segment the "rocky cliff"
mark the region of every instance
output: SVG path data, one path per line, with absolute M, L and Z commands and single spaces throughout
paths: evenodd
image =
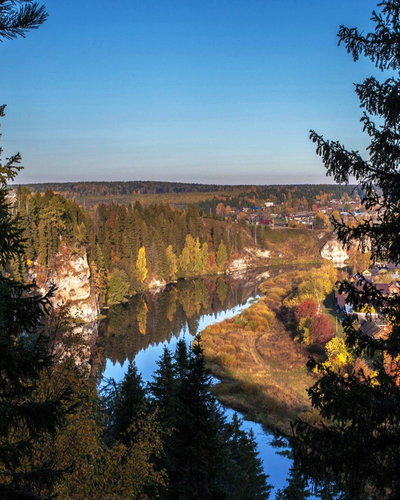
M 34 262 L 29 271 L 29 275 L 30 279 L 35 279 L 37 284 L 43 293 L 47 292 L 48 288 L 52 282 L 58 287 L 52 301 L 54 308 L 67 304 L 73 317 L 81 320 L 86 323 L 90 323 L 95 322 L 99 313 L 99 307 L 96 295 L 91 286 L 90 279 L 90 270 L 87 257 L 86 249 L 83 247 L 78 250 L 72 250 L 65 246 L 57 253 L 53 266 L 47 272 L 38 264 Z
M 336 267 L 345 267 L 345 262 L 349 257 L 347 252 L 345 248 L 343 248 L 342 243 L 335 238 L 333 238 L 325 243 L 321 250 L 321 256 L 325 259 L 331 260 Z
M 56 286 L 56 292 L 51 301 L 55 309 L 63 305 L 67 306 L 72 317 L 78 319 L 72 332 L 81 338 L 83 342 L 76 348 L 67 347 L 60 341 L 54 348 L 64 356 L 73 356 L 77 364 L 84 365 L 90 371 L 93 364 L 93 354 L 98 334 L 98 324 L 97 319 L 99 312 L 99 306 L 97 298 L 90 281 L 90 270 L 85 247 L 72 250 L 64 245 L 56 256 L 50 269 L 44 269 L 35 261 L 28 271 L 30 280 L 35 280 L 42 293 L 46 293 L 53 282 Z

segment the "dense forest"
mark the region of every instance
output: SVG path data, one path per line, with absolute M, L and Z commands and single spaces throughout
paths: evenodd
M 25 269 L 35 263 L 44 275 L 54 264 L 56 254 L 63 244 L 79 252 L 82 247 L 86 248 L 89 256 L 93 282 L 101 302 L 119 302 L 133 293 L 142 291 L 151 280 L 173 281 L 180 278 L 208 274 L 223 270 L 229 260 L 243 253 L 244 243 L 252 244 L 252 237 L 248 229 L 243 225 L 201 217 L 196 205 L 190 205 L 187 210 L 175 209 L 166 204 L 143 206 L 138 202 L 132 205 L 101 204 L 89 212 L 72 201 L 48 189 L 43 195 L 38 192 L 33 194 L 25 187 L 19 187 L 16 192 L 15 208 L 25 239 L 25 259 L 13 263 L 12 270 L 14 276 L 24 277 Z M 264 240 L 259 236 L 261 245 Z
M 233 217 L 232 207 L 254 206 L 266 199 L 273 204 L 273 210 L 282 213 L 295 210 L 318 210 L 317 206 L 328 206 L 330 200 L 342 200 L 343 204 L 358 195 L 351 186 L 310 185 L 294 186 L 266 186 L 249 188 L 245 191 L 222 195 L 189 204 L 184 208 L 168 203 L 168 195 L 165 202 L 143 203 L 137 200 L 127 204 L 110 202 L 112 192 L 118 192 L 123 183 L 107 183 L 110 189 L 105 191 L 105 202 L 93 205 L 79 204 L 74 200 L 48 188 L 43 192 L 31 190 L 20 185 L 14 191 L 14 210 L 24 231 L 25 243 L 25 260 L 12 263 L 12 275 L 22 277 L 32 265 L 45 282 L 48 271 L 54 267 L 56 254 L 63 245 L 78 253 L 85 249 L 89 258 L 93 285 L 102 305 L 119 302 L 157 282 L 167 283 L 182 278 L 212 274 L 224 271 L 232 260 L 241 257 L 248 247 L 267 249 L 269 236 L 263 225 L 248 225 L 244 219 L 246 212 L 241 211 L 237 217 Z M 170 183 L 154 183 L 160 189 L 169 192 L 174 189 Z M 70 184 L 54 186 L 67 195 Z M 83 187 L 100 187 L 103 183 L 82 183 Z M 147 193 L 152 183 L 139 183 Z M 185 185 L 190 195 L 190 185 Z M 316 228 L 318 220 L 319 212 L 315 220 Z M 130 186 L 136 183 L 125 183 Z

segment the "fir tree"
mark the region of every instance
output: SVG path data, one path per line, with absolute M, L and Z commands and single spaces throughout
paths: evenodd
M 17 38 L 18 36 L 25 37 L 26 32 L 32 29 L 36 29 L 45 22 L 48 16 L 44 6 L 39 6 L 38 3 L 30 0 L 3 0 L 0 4 L 0 42 L 2 38 L 11 40 Z
M 177 387 L 177 383 L 173 360 L 171 353 L 167 347 L 164 347 L 163 353 L 157 363 L 158 367 L 153 375 L 152 380 L 148 385 L 149 390 L 152 396 L 153 404 L 158 407 L 160 420 L 168 433 L 172 430 L 175 414 L 175 408 Z
M 312 405 L 320 412 L 321 423 L 313 426 L 299 419 L 294 425 L 294 436 L 291 441 L 297 466 L 314 484 L 335 484 L 340 488 L 342 497 L 352 499 L 396 499 L 400 497 L 400 302 L 399 293 L 386 298 L 369 282 L 362 280 L 363 290 L 359 290 L 349 283 L 342 283 L 341 290 L 349 292 L 349 299 L 357 309 L 373 300 L 375 305 L 390 322 L 391 331 L 386 338 L 376 339 L 365 336 L 349 316 L 344 323 L 347 347 L 354 350 L 355 354 L 369 360 L 371 371 L 357 369 L 356 365 L 344 371 L 337 371 L 311 360 L 308 367 L 318 369 L 322 376 L 309 392 Z M 342 221 L 333 221 L 339 239 L 346 245 L 354 244 L 361 250 L 371 250 L 371 260 L 387 261 L 396 264 L 400 264 L 400 240 L 399 233 L 400 205 L 399 92 L 400 46 L 399 31 L 400 0 L 385 0 L 379 4 L 381 12 L 373 12 L 374 32 L 368 34 L 341 26 L 338 39 L 357 60 L 361 54 L 369 57 L 380 70 L 389 72 L 387 79 L 382 83 L 371 77 L 356 86 L 356 92 L 365 111 L 361 120 L 370 138 L 369 159 L 365 160 L 357 151 L 348 151 L 339 142 L 327 141 L 313 131 L 310 136 L 317 145 L 317 151 L 322 157 L 328 173 L 339 183 L 348 183 L 351 175 L 355 177 L 364 195 L 362 202 L 367 209 L 374 208 L 377 219 L 368 218 L 350 226 Z
M 254 435 L 252 431 L 248 433 L 241 429 L 241 421 L 235 413 L 232 422 L 228 424 L 227 429 L 228 438 L 227 443 L 229 452 L 229 456 L 225 474 L 225 478 L 227 482 L 226 488 L 230 492 L 229 497 L 230 500 L 259 500 L 268 498 L 272 487 L 266 483 L 268 476 L 264 473 L 262 461 L 259 457 L 257 446 Z
M 141 376 L 133 362 L 130 362 L 126 373 L 123 379 L 120 383 L 116 383 L 112 380 L 110 380 L 104 390 L 107 401 L 108 413 L 107 432 L 113 441 L 117 440 L 126 444 L 133 440 L 132 432 L 128 432 L 132 426 L 138 424 L 139 420 L 144 414 L 146 407 L 146 391 Z
M 186 214 L 186 222 L 188 230 L 188 234 L 189 234 L 194 238 L 195 238 L 199 236 L 200 228 L 200 219 L 199 212 L 197 208 L 194 204 L 190 204 L 192 205 L 189 205 L 188 210 Z
M 168 499 L 228 499 L 237 500 L 268 499 L 270 488 L 267 484 L 257 452 L 254 437 L 239 429 L 240 422 L 236 418 L 232 424 L 227 424 L 223 412 L 210 390 L 212 382 L 209 372 L 206 368 L 200 337 L 197 335 L 191 347 L 187 347 L 184 340 L 179 341 L 173 357 L 166 347 L 150 386 L 152 404 L 159 407 L 160 421 L 164 426 L 165 459 L 160 464 L 165 466 L 168 477 L 168 487 L 162 498 Z
M 4 271 L 9 262 L 22 257 L 24 249 L 21 229 L 16 219 L 12 217 L 7 199 L 9 191 L 7 183 L 13 180 L 20 169 L 20 156 L 16 155 L 8 160 L 5 165 L 0 164 L 0 497 L 6 499 L 29 499 L 50 498 L 52 485 L 64 471 L 57 468 L 57 457 L 43 457 L 42 461 L 38 460 L 36 455 L 42 441 L 55 437 L 63 427 L 67 415 L 73 411 L 75 405 L 71 403 L 71 391 L 67 384 L 59 393 L 38 393 L 37 389 L 41 378 L 53 364 L 48 337 L 45 333 L 44 321 L 50 309 L 50 298 L 54 290 L 52 287 L 46 296 L 40 295 L 34 283 L 25 284 L 20 281 L 6 277 Z M 4 107 L 0 107 L 0 116 L 4 116 Z
M 49 302 L 53 289 L 45 296 L 40 295 L 34 283 L 27 284 L 6 277 L 4 271 L 9 262 L 22 257 L 24 250 L 22 232 L 17 220 L 12 217 L 8 200 L 8 182 L 13 181 L 21 167 L 19 153 L 7 159 L 4 165 L 1 161 L 2 148 L 0 148 L 0 368 L 0 497 L 6 499 L 39 499 L 50 498 L 53 483 L 62 475 L 63 470 L 58 469 L 56 456 L 37 458 L 36 454 L 43 440 L 55 437 L 63 427 L 67 414 L 73 411 L 70 388 L 66 385 L 59 393 L 46 392 L 42 394 L 37 391 L 40 379 L 53 364 L 53 358 L 49 350 L 49 339 L 45 334 L 43 324 L 50 307 Z M 12 39 L 20 36 L 24 37 L 27 31 L 38 27 L 45 21 L 47 14 L 44 7 L 29 1 L 0 1 L 0 38 Z M 0 117 L 4 116 L 4 104 L 0 109 Z

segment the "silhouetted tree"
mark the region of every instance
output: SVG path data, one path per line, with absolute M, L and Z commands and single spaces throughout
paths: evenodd
M 310 368 L 317 367 L 323 376 L 308 390 L 312 405 L 320 412 L 321 422 L 314 426 L 299 419 L 294 425 L 294 436 L 291 440 L 295 460 L 302 473 L 315 484 L 337 484 L 343 499 L 398 499 L 400 495 L 400 299 L 398 294 L 386 298 L 369 282 L 364 281 L 362 292 L 349 283 L 341 283 L 341 290 L 349 292 L 349 300 L 357 309 L 372 300 L 390 322 L 391 330 L 386 338 L 377 339 L 366 336 L 349 316 L 345 321 L 346 346 L 367 360 L 371 368 L 370 372 L 352 367 L 337 372 L 313 360 L 308 363 Z M 338 183 L 348 183 L 351 176 L 355 178 L 364 194 L 362 202 L 366 208 L 376 210 L 376 219 L 368 218 L 350 226 L 340 220 L 333 223 L 340 241 L 346 245 L 355 244 L 361 251 L 370 250 L 372 259 L 400 264 L 400 175 L 399 171 L 400 157 L 400 91 L 400 47 L 399 30 L 400 0 L 384 0 L 379 4 L 381 12 L 373 12 L 374 32 L 366 34 L 355 28 L 340 27 L 339 40 L 356 61 L 361 54 L 369 57 L 379 69 L 388 71 L 388 77 L 382 84 L 372 76 L 356 86 L 356 92 L 365 111 L 361 120 L 370 138 L 369 159 L 365 160 L 357 151 L 348 151 L 339 142 L 327 141 L 313 131 L 310 138 L 317 144 L 317 153 L 321 155 L 328 173 Z
M 268 499 L 270 490 L 256 448 L 254 437 L 241 430 L 239 421 L 236 417 L 231 424 L 227 424 L 222 410 L 210 390 L 212 381 L 206 366 L 199 335 L 188 349 L 184 340 L 179 340 L 174 356 L 165 348 L 152 382 L 149 385 L 152 398 L 152 404 L 159 407 L 160 421 L 164 428 L 165 458 L 160 464 L 165 466 L 169 481 L 167 490 L 162 496 L 167 499 L 217 499 L 228 498 L 233 500 Z
M 122 381 L 117 383 L 111 379 L 102 392 L 106 395 L 107 405 L 107 424 L 106 431 L 108 438 L 114 441 L 120 441 L 127 444 L 135 437 L 130 431 L 131 426 L 136 426 L 146 410 L 146 391 L 141 376 L 133 362 L 130 362 L 126 373 Z
M 11 40 L 17 38 L 18 36 L 25 37 L 26 32 L 32 29 L 36 29 L 44 23 L 48 16 L 44 5 L 41 6 L 36 2 L 29 0 L 2 0 L 0 3 L 0 42 L 2 38 Z
M 45 297 L 40 294 L 34 283 L 24 283 L 6 276 L 7 265 L 12 261 L 22 259 L 24 251 L 23 229 L 12 215 L 8 198 L 9 190 L 7 184 L 14 180 L 19 170 L 21 158 L 19 153 L 1 162 L 2 149 L 0 147 L 0 497 L 6 499 L 42 499 L 51 497 L 53 483 L 65 472 L 57 465 L 57 458 L 39 454 L 43 441 L 54 439 L 63 428 L 67 415 L 73 411 L 75 406 L 71 401 L 71 390 L 67 383 L 58 391 L 38 391 L 39 383 L 53 365 L 49 339 L 45 332 L 44 321 L 50 308 L 49 300 L 53 292 L 53 287 Z M 12 1 L 2 0 L 0 4 L 0 38 L 12 39 L 24 35 L 28 30 L 39 27 L 45 20 L 47 15 L 44 7 L 29 1 Z M 4 104 L 0 109 L 0 117 L 4 116 Z

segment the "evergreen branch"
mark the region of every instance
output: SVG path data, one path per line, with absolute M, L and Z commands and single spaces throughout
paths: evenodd
M 0 3 L 0 42 L 2 38 L 10 40 L 15 39 L 19 36 L 25 38 L 26 32 L 32 29 L 36 29 L 46 21 L 48 14 L 46 11 L 45 6 L 39 6 L 39 4 L 30 0 L 2 0 Z

